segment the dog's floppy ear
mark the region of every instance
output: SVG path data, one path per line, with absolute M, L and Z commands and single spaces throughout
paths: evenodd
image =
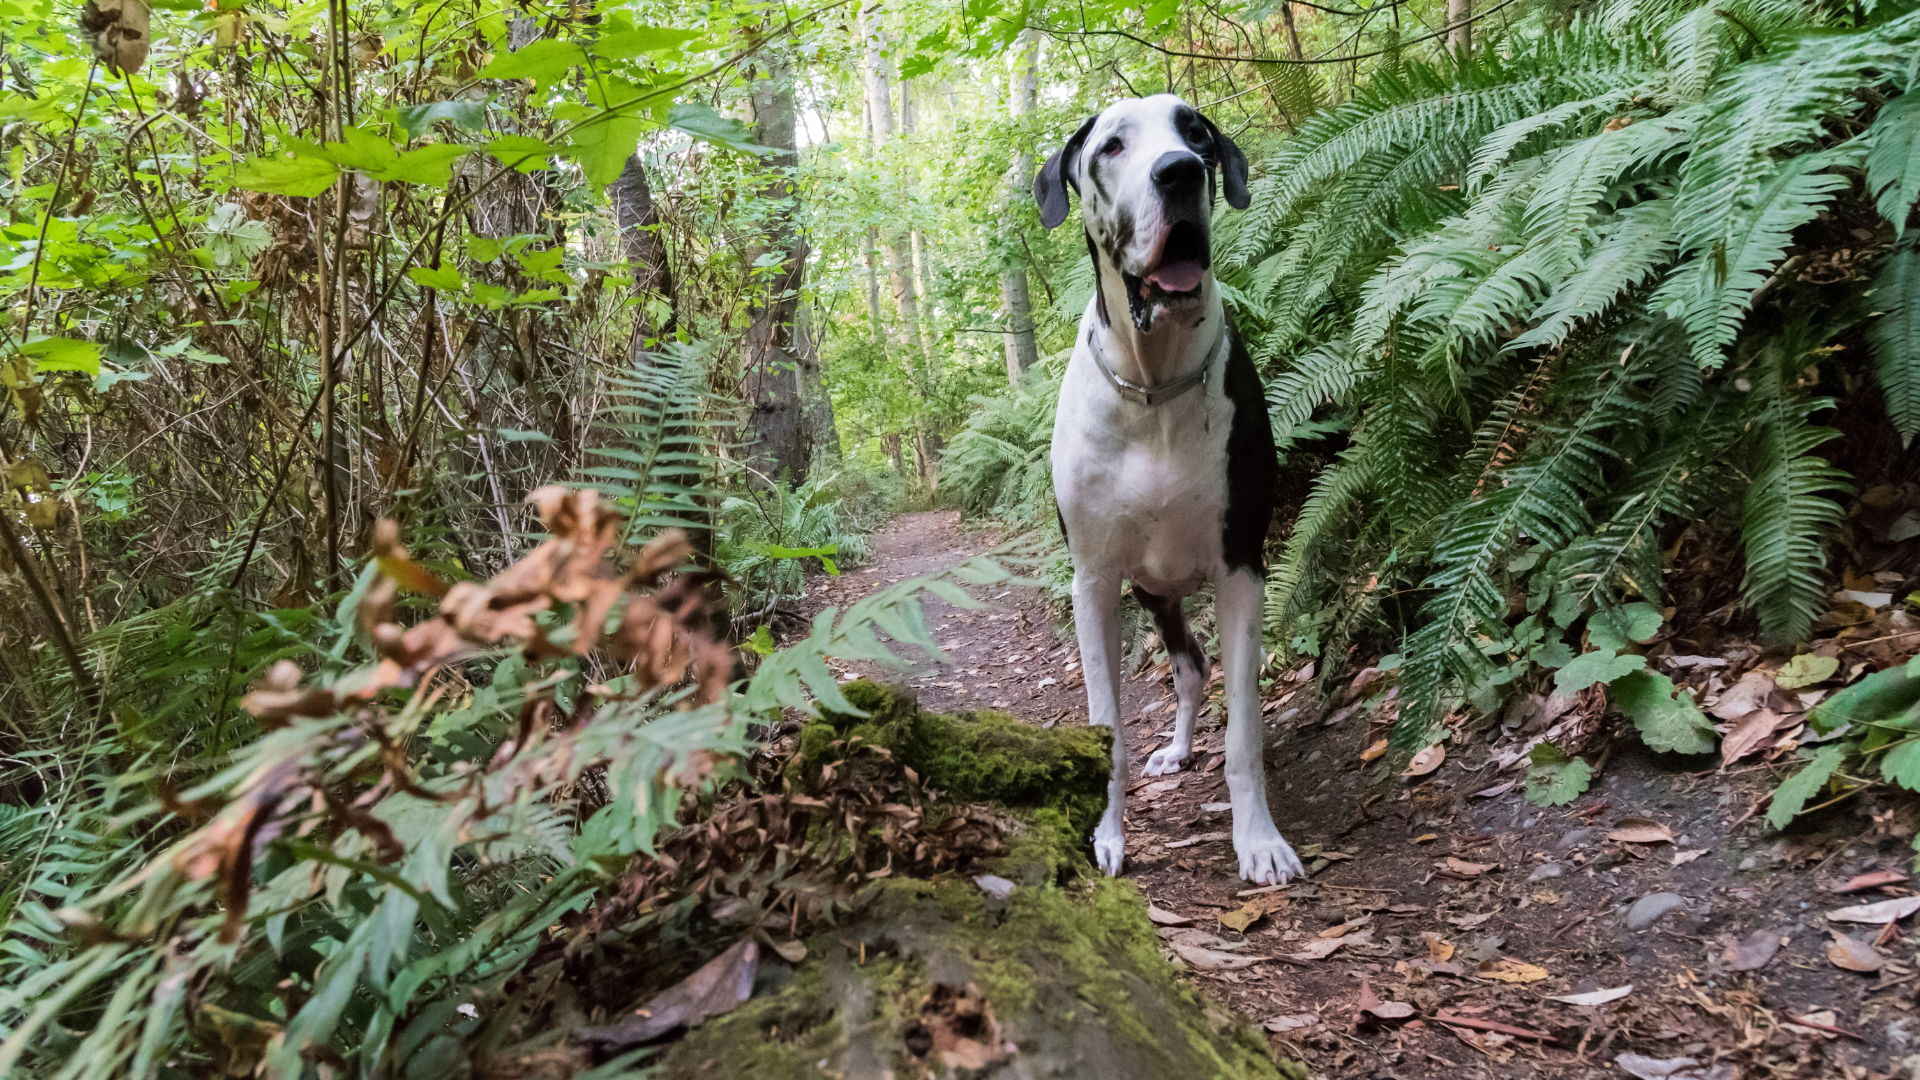
M 1077 192 L 1077 184 L 1073 178 L 1073 171 L 1085 140 L 1096 120 L 1097 116 L 1087 118 L 1061 149 L 1048 159 L 1034 179 L 1033 186 L 1034 195 L 1039 206 L 1043 226 L 1049 229 L 1059 226 L 1068 216 L 1070 206 L 1066 188 L 1071 185 Z
M 1220 165 L 1226 200 L 1231 207 L 1237 210 L 1246 210 L 1250 204 L 1250 192 L 1248 186 L 1248 163 L 1244 154 L 1236 144 L 1203 115 L 1202 119 L 1211 133 L 1215 148 L 1215 159 Z

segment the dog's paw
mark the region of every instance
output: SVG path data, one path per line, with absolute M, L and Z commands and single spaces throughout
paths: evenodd
M 1123 831 L 1117 824 L 1111 825 L 1103 821 L 1096 829 L 1093 842 L 1097 865 L 1109 876 L 1118 876 L 1123 866 L 1125 842 Z
M 1185 762 L 1191 758 L 1190 745 L 1176 743 L 1167 746 L 1153 752 L 1148 758 L 1142 773 L 1148 776 L 1157 776 L 1171 774 L 1180 770 Z
M 1264 835 L 1241 840 L 1236 839 L 1235 845 L 1241 879 L 1258 885 L 1281 885 L 1294 878 L 1304 877 L 1305 871 L 1297 855 L 1280 834 L 1270 826 Z

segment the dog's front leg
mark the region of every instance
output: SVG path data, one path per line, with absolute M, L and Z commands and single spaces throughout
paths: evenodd
M 1112 761 L 1108 805 L 1093 837 L 1096 857 L 1099 867 L 1111 876 L 1119 874 L 1124 858 L 1123 810 L 1129 757 L 1125 728 L 1118 715 L 1119 624 L 1116 614 L 1119 597 L 1118 582 L 1106 576 L 1076 569 L 1072 590 L 1073 607 L 1091 723 L 1113 728 Z
M 1261 579 L 1250 571 L 1240 570 L 1229 572 L 1217 588 L 1217 609 L 1228 719 L 1225 747 L 1225 773 L 1232 806 L 1234 843 L 1241 878 L 1262 885 L 1280 884 L 1305 874 L 1298 858 L 1275 826 L 1269 808 L 1264 774 L 1263 745 L 1257 677 L 1261 655 L 1263 592 Z

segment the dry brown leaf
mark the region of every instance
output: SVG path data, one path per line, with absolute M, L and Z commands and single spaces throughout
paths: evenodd
M 1548 978 L 1550 974 L 1546 969 L 1523 962 L 1503 957 L 1482 962 L 1475 972 L 1479 977 L 1514 984 L 1528 983 Z
M 1550 996 L 1548 1000 L 1579 1006 L 1595 1006 L 1624 998 L 1635 988 L 1630 984 L 1620 987 L 1570 995 Z
M 1646 818 L 1628 817 L 1620 820 L 1613 831 L 1607 834 L 1607 839 L 1622 842 L 1649 844 L 1654 843 L 1670 843 L 1673 839 L 1673 835 L 1667 826 Z
M 1904 918 L 1920 909 L 1920 896 L 1891 899 L 1869 904 L 1846 907 L 1827 912 L 1827 919 L 1834 921 L 1884 924 Z
M 1413 1016 L 1417 1011 L 1411 1004 L 1403 1002 L 1381 1001 L 1371 988 L 1369 976 L 1363 972 L 1359 1006 L 1362 1012 L 1381 1019 L 1406 1019 Z
M 1768 928 L 1755 931 L 1727 948 L 1721 955 L 1719 961 L 1721 968 L 1730 971 L 1744 971 L 1760 969 L 1769 963 L 1783 943 L 1780 931 Z
M 1463 930 L 1475 929 L 1492 919 L 1498 912 L 1481 913 L 1448 918 L 1444 921 Z
M 1847 970 L 1866 973 L 1877 971 L 1885 964 L 1885 958 L 1870 943 L 1835 930 L 1830 930 L 1833 939 L 1827 951 L 1828 959 L 1836 966 Z
M 776 942 L 772 945 L 776 953 L 791 964 L 799 964 L 805 960 L 808 954 L 808 949 L 804 942 L 796 939 L 784 942 Z
M 1268 958 L 1263 956 L 1252 956 L 1221 952 L 1197 946 L 1186 945 L 1175 942 L 1169 945 L 1179 957 L 1197 970 L 1231 970 L 1250 966 Z
M 1372 930 L 1363 930 L 1344 937 L 1312 941 L 1307 943 L 1301 950 L 1287 955 L 1289 959 L 1304 961 L 1324 959 L 1345 945 L 1371 941 Z
M 1840 1038 L 1837 1032 L 1823 1029 L 1836 1027 L 1838 1018 L 1834 1010 L 1820 1010 L 1793 1017 L 1802 1023 L 1783 1023 L 1783 1027 L 1797 1034 L 1829 1040 Z M 1819 1025 L 1817 1028 L 1802 1025 Z
M 1317 934 L 1321 939 L 1333 939 L 1342 937 L 1363 926 L 1370 922 L 1370 916 L 1361 916 L 1360 918 L 1348 921 L 1321 931 Z
M 1175 927 L 1190 926 L 1193 922 L 1193 918 L 1170 912 L 1150 904 L 1147 912 L 1149 920 L 1157 925 Z
M 1455 946 L 1436 933 L 1425 931 L 1422 935 L 1428 945 L 1429 959 L 1435 963 L 1442 963 L 1451 960 L 1456 950 Z
M 1297 1015 L 1277 1015 L 1269 1018 L 1262 1022 L 1261 1027 L 1270 1032 L 1281 1033 L 1298 1030 L 1313 1026 L 1319 1022 L 1319 1018 L 1313 1014 L 1301 1014 Z
M 1385 754 L 1388 746 L 1388 740 L 1380 739 L 1366 748 L 1361 754 L 1361 761 L 1368 763 L 1376 760 Z
M 1519 780 L 1515 779 L 1471 793 L 1472 797 L 1491 798 L 1504 794 L 1513 789 L 1519 784 Z
M 1443 744 L 1435 743 L 1414 755 L 1407 769 L 1402 772 L 1401 776 L 1422 776 L 1434 772 L 1446 760 L 1446 752 Z
M 1720 720 L 1737 721 L 1763 706 L 1775 688 L 1774 679 L 1770 672 L 1754 670 L 1746 673 L 1736 684 L 1725 691 L 1707 711 Z
M 1695 860 L 1709 853 L 1708 848 L 1699 850 L 1675 852 L 1672 858 L 1672 865 L 1677 867 Z
M 1782 716 L 1763 706 L 1749 711 L 1736 722 L 1723 740 L 1721 749 L 1724 764 L 1730 764 L 1772 742 L 1773 733 L 1782 726 L 1791 722 L 1791 718 Z
M 1467 876 L 1477 876 L 1491 870 L 1496 869 L 1498 864 L 1482 864 L 1470 862 L 1450 856 L 1445 861 L 1445 868 L 1459 874 Z
M 1240 909 L 1221 913 L 1218 917 L 1219 922 L 1231 930 L 1244 933 L 1247 929 L 1264 916 L 1266 910 L 1253 903 L 1247 903 Z
M 1438 833 L 1426 833 L 1409 841 L 1414 844 L 1421 844 L 1431 842 L 1439 839 Z
M 681 981 L 648 1001 L 645 1006 L 605 1026 L 583 1028 L 577 1033 L 583 1041 L 617 1049 L 650 1041 L 676 1028 L 695 1026 L 704 1020 L 729 1011 L 750 998 L 757 969 L 758 945 L 751 937 L 736 944 Z
M 1850 893 L 1897 883 L 1909 880 L 1907 875 L 1896 871 L 1884 870 L 1858 875 L 1833 891 L 1840 894 Z

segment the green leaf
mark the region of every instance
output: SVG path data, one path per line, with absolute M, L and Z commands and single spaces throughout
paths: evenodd
M 811 557 L 819 557 L 830 576 L 838 576 L 839 572 L 835 563 L 828 556 L 838 553 L 839 547 L 837 543 L 814 548 L 790 548 L 768 543 L 755 543 L 753 548 L 770 557 L 778 559 L 793 559 Z
M 1909 447 L 1920 430 L 1920 247 L 1910 244 L 1890 254 L 1873 281 L 1873 303 L 1882 311 L 1867 330 L 1876 361 L 1876 370 L 1889 415 L 1904 445 Z M 1920 97 L 1919 90 L 1910 96 Z
M 404 182 L 436 187 L 443 187 L 452 180 L 452 163 L 472 151 L 472 147 L 444 143 L 430 145 L 401 153 L 396 160 L 379 172 L 369 173 L 376 179 L 389 182 Z
M 352 127 L 344 129 L 342 142 L 328 142 L 317 152 L 343 169 L 363 172 L 376 178 L 383 178 L 381 173 L 391 168 L 398 159 L 400 153 L 386 136 L 364 127 Z
M 1583 760 L 1569 755 L 1551 743 L 1542 741 L 1531 750 L 1529 756 L 1531 763 L 1526 775 L 1526 800 L 1534 805 L 1559 806 L 1571 803 L 1589 788 L 1593 769 Z
M 1871 146 L 1865 161 L 1869 194 L 1877 200 L 1877 210 L 1896 228 L 1896 237 L 1903 236 L 1907 220 L 1916 201 L 1920 201 L 1920 85 L 1884 105 L 1865 135 Z
M 457 270 L 449 266 L 440 267 L 412 267 L 407 270 L 408 278 L 425 287 L 455 293 L 462 291 L 464 287 L 464 279 Z
M 1822 790 L 1844 759 L 1848 751 L 1846 744 L 1827 746 L 1798 773 L 1781 784 L 1774 792 L 1767 815 L 1767 821 L 1776 830 L 1784 828 L 1803 808 L 1810 798 Z
M 1555 690 L 1565 698 L 1596 683 L 1610 683 L 1619 678 L 1644 668 L 1646 658 L 1634 654 L 1616 655 L 1613 650 L 1604 648 L 1577 656 L 1555 673 Z
M 1532 662 L 1545 669 L 1554 669 L 1561 668 L 1572 662 L 1574 658 L 1570 648 L 1564 641 L 1555 640 L 1543 644 L 1533 649 L 1529 654 Z
M 590 45 L 588 51 L 597 58 L 613 60 L 625 60 L 647 55 L 665 54 L 680 51 L 683 46 L 702 37 L 702 31 L 647 26 L 609 34 Z
M 290 151 L 279 155 L 252 159 L 234 171 L 232 178 L 234 186 L 249 190 L 299 197 L 314 197 L 326 191 L 337 179 L 339 170 L 332 161 L 316 156 L 296 155 Z
M 76 339 L 55 337 L 39 337 L 19 347 L 19 353 L 34 358 L 34 367 L 37 372 L 77 371 L 96 377 L 101 372 L 101 349 L 96 343 Z
M 1706 753 L 1715 748 L 1715 731 L 1694 703 L 1690 691 L 1681 690 L 1677 695 L 1672 680 L 1666 676 L 1647 671 L 1637 671 L 1615 680 L 1608 686 L 1615 704 L 1634 723 L 1646 745 L 1659 752 Z
M 1829 734 L 1847 724 L 1862 724 L 1882 722 L 1903 713 L 1920 701 L 1920 672 L 1914 671 L 1915 663 L 1911 662 L 1904 667 L 1896 666 L 1869 675 L 1835 693 L 1816 707 L 1809 715 L 1810 727 L 1822 734 Z
M 777 651 L 777 647 L 766 625 L 763 624 L 757 628 L 753 635 L 741 643 L 742 647 L 761 656 L 771 656 Z
M 1908 736 L 1885 753 L 1880 762 L 1880 770 L 1884 777 L 1910 790 L 1920 791 L 1920 736 Z M 1920 704 L 1907 712 L 1912 721 L 1920 721 Z
M 599 114 L 604 118 L 585 123 L 573 130 L 565 144 L 557 148 L 558 152 L 579 162 L 587 180 L 594 185 L 603 186 L 617 179 L 648 125 L 637 117 L 610 110 Z
M 1637 602 L 1613 609 L 1597 611 L 1588 621 L 1589 641 L 1597 647 L 1623 651 L 1631 643 L 1646 643 L 1656 635 L 1664 620 L 1659 610 L 1649 603 Z
M 587 59 L 585 52 L 577 42 L 543 39 L 529 44 L 514 52 L 496 58 L 477 73 L 479 78 L 500 80 L 533 79 L 541 90 L 567 75 L 573 67 L 585 64 Z
M 668 124 L 675 129 L 700 139 L 721 145 L 742 153 L 761 155 L 775 154 L 776 150 L 754 143 L 751 130 L 737 120 L 723 116 L 705 104 L 697 103 L 674 104 L 668 115 Z
M 457 129 L 478 130 L 485 125 L 485 103 L 480 101 L 458 100 L 434 102 L 420 105 L 398 107 L 393 110 L 394 121 L 411 137 L 416 138 L 440 120 L 450 121 Z
M 506 135 L 492 141 L 485 146 L 486 151 L 502 163 L 523 173 L 537 171 L 548 167 L 549 160 L 557 150 L 540 139 L 522 135 Z
M 1776 684 L 1783 689 L 1797 689 L 1814 685 L 1832 677 L 1839 668 L 1838 658 L 1802 654 L 1792 658 L 1779 670 L 1775 677 Z

